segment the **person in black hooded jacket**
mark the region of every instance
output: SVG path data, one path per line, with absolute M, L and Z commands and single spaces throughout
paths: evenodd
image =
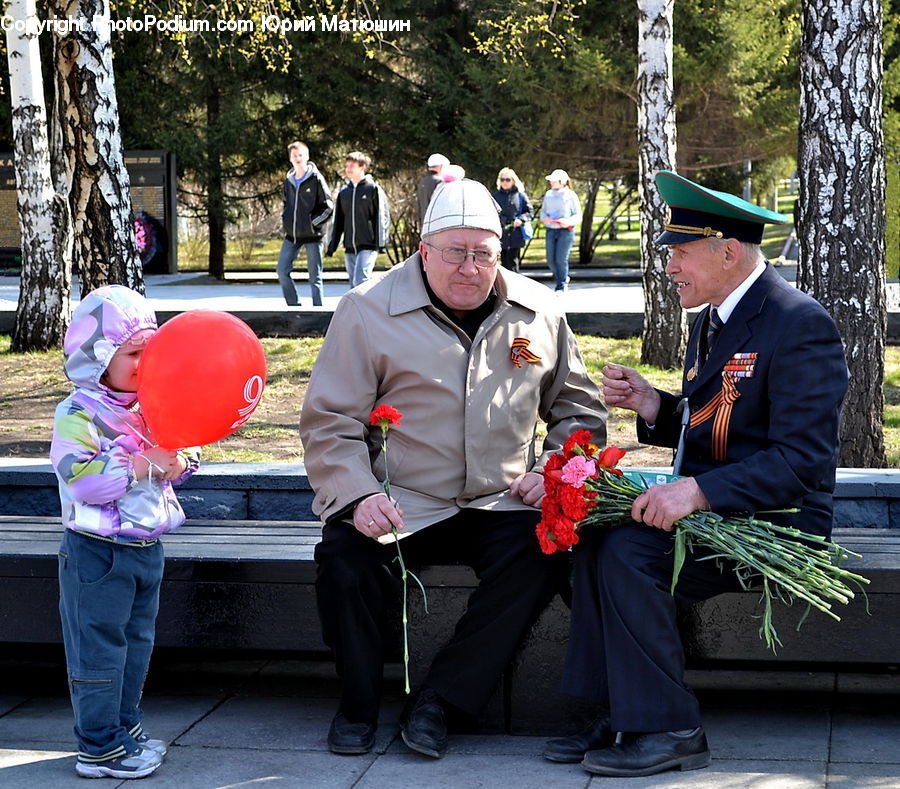
M 339 191 L 332 231 L 326 254 L 333 255 L 342 239 L 345 253 L 344 260 L 351 288 L 355 287 L 370 278 L 378 252 L 386 251 L 390 222 L 388 201 L 383 189 L 367 173 L 371 160 L 366 154 L 356 151 L 347 154 L 344 171 L 349 182 Z
M 302 246 L 306 250 L 309 279 L 313 306 L 323 305 L 322 246 L 326 225 L 333 212 L 333 203 L 327 183 L 314 164 L 309 161 L 308 146 L 296 140 L 287 147 L 293 169 L 286 176 L 284 184 L 284 198 L 282 216 L 282 230 L 284 238 L 277 266 L 278 279 L 288 306 L 297 306 L 300 302 L 291 275 L 296 258 Z

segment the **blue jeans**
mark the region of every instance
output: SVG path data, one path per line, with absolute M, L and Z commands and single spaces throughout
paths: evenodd
M 140 735 L 143 714 L 139 706 L 143 686 L 153 647 L 164 561 L 162 543 L 141 547 L 113 543 L 75 533 L 66 529 L 59 551 L 60 610 L 71 698 L 75 719 L 75 732 L 81 757 L 91 760 L 119 757 L 138 748 L 134 738 Z
M 297 243 L 285 239 L 282 245 L 277 266 L 277 273 L 284 297 L 289 306 L 295 306 L 299 304 L 299 300 L 295 286 L 291 276 L 294 264 L 301 247 L 305 247 L 307 259 L 307 267 L 313 306 L 322 306 L 324 290 L 322 272 L 323 268 L 321 242 Z
M 566 289 L 569 281 L 569 256 L 574 240 L 574 229 L 560 228 L 546 228 L 546 255 L 548 265 L 555 278 L 555 290 L 561 291 Z
M 378 252 L 375 250 L 366 249 L 353 253 L 345 251 L 344 261 L 350 282 L 351 289 L 364 282 L 370 278 L 373 270 Z

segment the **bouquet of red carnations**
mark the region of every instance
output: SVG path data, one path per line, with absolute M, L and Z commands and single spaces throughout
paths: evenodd
M 747 516 L 723 516 L 709 511 L 697 511 L 677 521 L 674 536 L 674 563 L 671 587 L 673 594 L 687 553 L 696 547 L 707 549 L 709 560 L 728 560 L 744 589 L 762 584 L 763 612 L 759 634 L 772 649 L 781 644 L 772 622 L 772 604 L 775 597 L 786 603 L 799 599 L 839 621 L 830 601 L 848 603 L 854 596 L 850 583 L 861 589 L 869 580 L 840 567 L 841 560 L 848 555 L 859 556 L 822 537 Z M 542 518 L 537 527 L 537 536 L 545 554 L 567 549 L 579 542 L 578 531 L 585 526 L 613 527 L 630 522 L 633 501 L 650 485 L 645 476 L 635 473 L 624 474 L 616 466 L 626 452 L 615 447 L 599 449 L 586 429 L 574 432 L 560 452 L 550 456 L 544 468 L 545 496 L 542 503 Z

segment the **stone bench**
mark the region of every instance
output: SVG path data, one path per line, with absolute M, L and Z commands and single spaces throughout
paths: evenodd
M 188 518 L 203 520 L 264 520 L 313 521 L 312 505 L 313 495 L 302 463 L 207 463 L 177 491 Z M 900 470 L 838 469 L 835 497 L 835 528 L 900 529 Z M 49 463 L 42 459 L 0 458 L 0 514 L 19 515 L 59 516 L 59 503 L 56 478 Z
M 156 643 L 162 647 L 204 648 L 238 650 L 284 650 L 327 655 L 327 649 L 321 640 L 315 598 L 315 568 L 313 553 L 322 531 L 319 522 L 193 519 L 162 539 L 166 557 Z M 0 515 L 0 642 L 61 643 L 58 603 L 57 556 L 62 530 L 58 517 Z M 460 598 L 448 608 L 446 599 L 428 616 L 429 628 L 451 630 L 477 580 L 466 566 L 448 565 L 422 568 L 419 577 L 430 588 L 429 595 L 445 596 L 454 589 Z M 416 589 L 409 597 L 414 606 L 421 595 Z
M 158 646 L 222 649 L 287 650 L 326 659 L 315 603 L 313 550 L 321 532 L 310 511 L 312 496 L 301 465 L 211 464 L 189 481 L 178 494 L 190 519 L 184 527 L 165 538 L 166 564 L 157 637 Z M 796 668 L 893 665 L 900 663 L 900 484 L 900 473 L 889 471 L 840 470 L 836 504 L 836 541 L 864 557 L 847 563 L 871 579 L 868 595 L 870 616 L 861 597 L 839 608 L 840 624 L 814 611 L 798 634 L 794 629 L 805 608 L 776 606 L 775 623 L 784 645 L 773 655 L 757 636 L 759 612 L 756 593 L 721 595 L 685 613 L 683 628 L 689 665 Z M 7 462 L 0 466 L 0 621 L 0 643 L 57 643 L 61 640 L 57 610 L 57 552 L 61 533 L 55 479 L 47 464 Z M 537 622 L 485 716 L 491 727 L 522 733 L 563 728 L 583 708 L 560 698 L 557 688 L 567 638 L 568 611 L 559 596 Z M 421 568 L 420 576 L 428 591 L 429 614 L 425 614 L 417 588 L 410 586 L 410 642 L 413 679 L 421 675 L 437 647 L 448 638 L 476 581 L 468 567 L 446 565 Z
M 320 536 L 318 522 L 191 520 L 165 539 L 166 563 L 157 633 L 158 647 L 301 652 L 327 660 L 327 650 L 321 640 L 315 601 L 313 549 Z M 803 610 L 776 606 L 775 621 L 784 645 L 775 654 L 767 650 L 758 636 L 756 593 L 722 595 L 689 610 L 682 625 L 690 665 L 770 666 L 807 668 L 900 663 L 900 532 L 875 533 L 869 529 L 839 529 L 834 538 L 842 545 L 864 555 L 846 565 L 869 576 L 868 607 L 861 597 L 838 609 L 840 624 L 814 611 L 798 634 L 794 628 Z M 57 555 L 61 531 L 57 517 L 0 515 L 0 643 L 60 643 L 61 637 L 58 614 Z M 582 706 L 561 698 L 557 689 L 567 639 L 568 609 L 558 596 L 534 627 L 486 715 L 487 725 L 520 733 L 550 730 L 581 714 Z M 419 575 L 428 592 L 429 614 L 425 612 L 418 589 L 410 588 L 410 636 L 412 677 L 422 676 L 437 647 L 448 638 L 477 580 L 467 567 L 447 565 L 421 568 Z M 399 628 L 394 639 L 399 650 Z

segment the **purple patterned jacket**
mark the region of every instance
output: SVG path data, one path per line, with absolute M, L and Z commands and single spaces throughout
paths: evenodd
M 156 329 L 155 314 L 143 296 L 123 286 L 113 285 L 99 288 L 86 296 L 75 310 L 64 342 L 65 372 L 76 388 L 56 409 L 50 459 L 58 478 L 63 523 L 68 528 L 123 540 L 153 539 L 180 526 L 186 519 L 170 482 L 157 478 L 136 479 L 133 470 L 134 456 L 154 445 L 133 393 L 113 391 L 99 381 L 115 351 L 139 330 Z M 197 451 L 185 452 L 189 467 L 176 484 L 190 476 L 200 464 Z

